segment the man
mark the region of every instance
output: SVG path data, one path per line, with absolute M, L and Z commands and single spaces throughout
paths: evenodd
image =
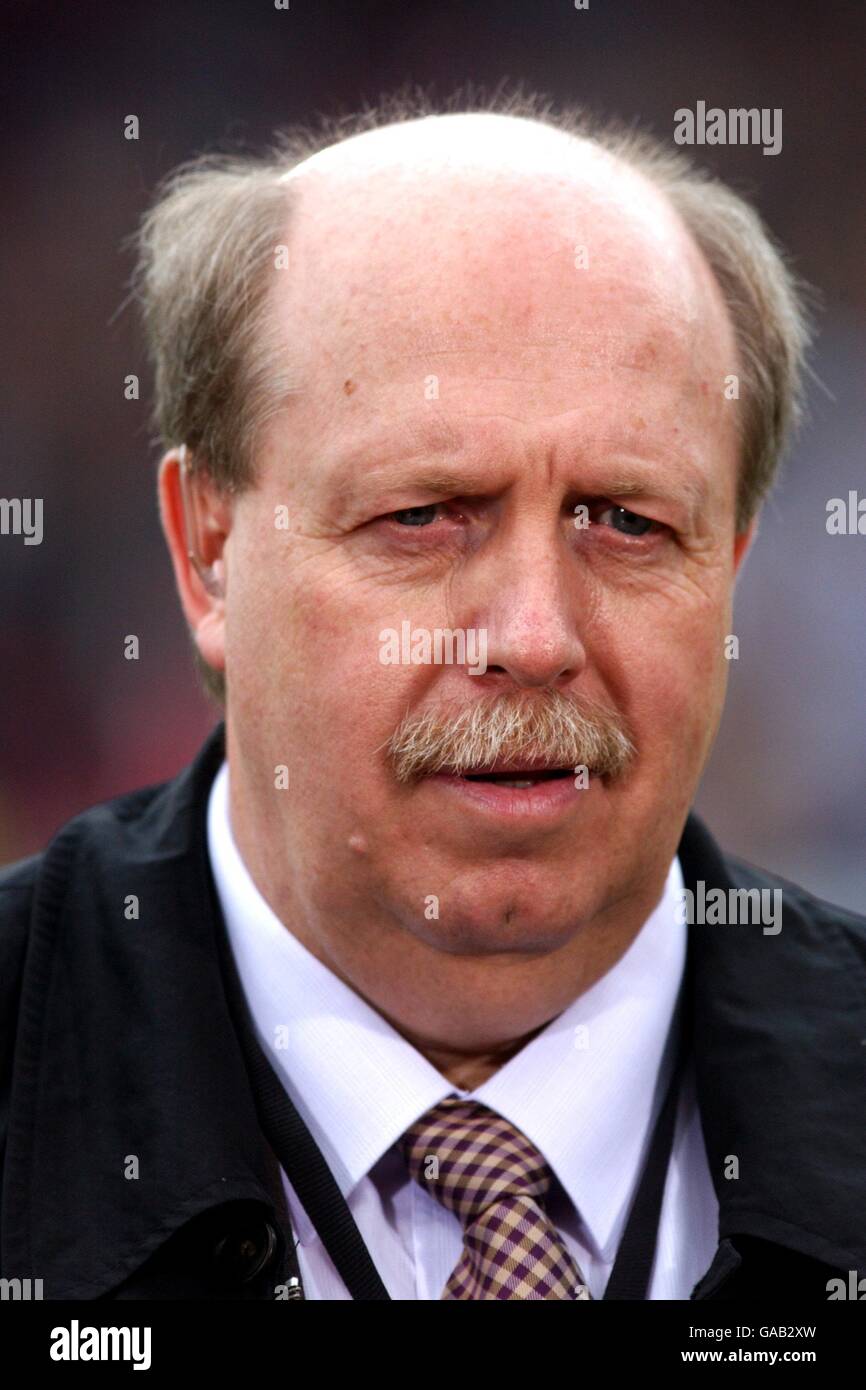
M 866 1259 L 866 1142 L 863 1135 L 866 923 L 785 881 L 724 857 L 689 810 L 723 710 L 735 583 L 797 404 L 806 332 L 797 288 L 754 213 L 730 192 L 650 142 L 590 132 L 531 103 L 468 113 L 388 110 L 327 138 L 287 141 L 262 160 L 202 160 L 171 178 L 141 227 L 138 287 L 155 361 L 161 516 L 196 656 L 226 714 L 190 770 L 78 817 L 40 854 L 2 875 L 5 1050 L 2 1275 L 43 1278 L 46 1298 L 750 1299 L 789 1293 L 816 1301 Z

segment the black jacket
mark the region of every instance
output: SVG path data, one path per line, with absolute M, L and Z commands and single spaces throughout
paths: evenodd
M 219 724 L 193 763 L 175 779 L 92 808 L 65 825 L 46 850 L 0 872 L 0 1278 L 41 1279 L 46 1299 L 267 1299 L 296 1297 L 294 1244 L 272 1146 L 264 1137 L 273 1119 L 257 1107 L 225 977 L 226 936 L 208 861 L 205 821 L 208 789 L 224 754 L 224 725 Z M 720 1205 L 719 1248 L 691 1298 L 827 1300 L 827 1280 L 866 1272 L 866 919 L 816 899 L 799 887 L 722 855 L 700 822 L 689 816 L 679 849 L 686 885 L 783 889 L 784 925 L 776 936 L 749 924 L 690 926 L 688 955 L 697 1095 L 710 1166 Z M 313 1143 L 294 1115 L 292 1181 L 306 1188 L 317 1228 L 329 1227 L 359 1268 L 367 1255 Z M 739 1178 L 725 1177 L 729 1155 L 739 1159 Z M 378 1298 L 374 1279 L 356 1296 Z M 132 894 L 138 899 L 138 919 L 126 915 Z

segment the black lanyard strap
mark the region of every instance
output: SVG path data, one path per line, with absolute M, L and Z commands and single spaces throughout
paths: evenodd
M 674 1019 L 677 1041 L 677 1051 L 666 1095 L 654 1128 L 647 1158 L 602 1300 L 646 1300 L 654 1258 L 665 1184 L 672 1150 L 678 1104 L 690 1039 L 690 1010 L 684 984 Z
M 220 915 L 217 934 L 228 1005 L 239 1038 L 262 1130 L 314 1226 L 334 1266 L 354 1301 L 391 1300 L 341 1191 L 307 1127 L 259 1044 Z

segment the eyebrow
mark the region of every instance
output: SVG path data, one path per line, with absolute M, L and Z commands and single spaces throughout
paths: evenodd
M 488 485 L 479 479 L 462 474 L 442 470 L 427 471 L 422 474 L 411 468 L 400 468 L 396 466 L 377 476 L 377 481 L 389 491 L 400 491 L 405 488 L 409 488 L 413 491 L 433 495 L 471 495 L 480 494 L 487 490 Z
M 695 478 L 687 477 L 678 478 L 673 486 L 667 488 L 658 486 L 653 480 L 630 476 L 614 477 L 605 491 L 613 496 L 624 497 L 644 494 L 654 496 L 674 498 L 683 501 L 689 508 L 691 521 L 707 503 L 709 490 L 708 482 L 702 474 Z
M 410 430 L 411 439 L 388 432 L 370 438 L 341 457 L 332 484 L 342 490 L 350 477 L 365 489 L 376 488 L 393 492 L 409 489 L 418 494 L 441 497 L 483 495 L 488 489 L 487 482 L 468 473 L 430 464 L 430 454 L 458 452 L 464 442 L 460 432 L 437 421 Z M 645 465 L 617 461 L 607 468 L 600 462 L 591 466 L 602 480 L 597 487 L 573 488 L 593 496 L 628 497 L 641 495 L 668 499 L 686 505 L 691 523 L 708 503 L 709 481 L 701 474 L 664 481 L 645 472 Z M 381 463 L 358 476 L 356 471 L 370 456 L 382 459 Z
M 371 435 L 345 453 L 340 452 L 335 456 L 331 479 L 332 485 L 342 488 L 349 479 L 368 485 L 380 483 L 389 487 L 408 485 L 431 491 L 453 491 L 465 487 L 470 481 L 466 476 L 446 469 L 427 469 L 423 477 L 418 472 L 419 464 L 429 460 L 435 454 L 457 453 L 463 446 L 464 440 L 458 431 L 437 421 L 429 421 L 419 426 L 409 427 L 398 433 L 391 431 Z M 371 458 L 381 461 L 372 467 L 363 467 Z

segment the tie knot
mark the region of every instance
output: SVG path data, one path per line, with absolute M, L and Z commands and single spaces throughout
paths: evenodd
M 552 1180 L 551 1170 L 538 1149 L 517 1127 L 482 1103 L 450 1096 L 429 1110 L 405 1132 L 399 1142 L 411 1176 L 466 1224 L 476 1219 L 481 1212 L 494 1203 L 522 1197 L 542 1203 Z

